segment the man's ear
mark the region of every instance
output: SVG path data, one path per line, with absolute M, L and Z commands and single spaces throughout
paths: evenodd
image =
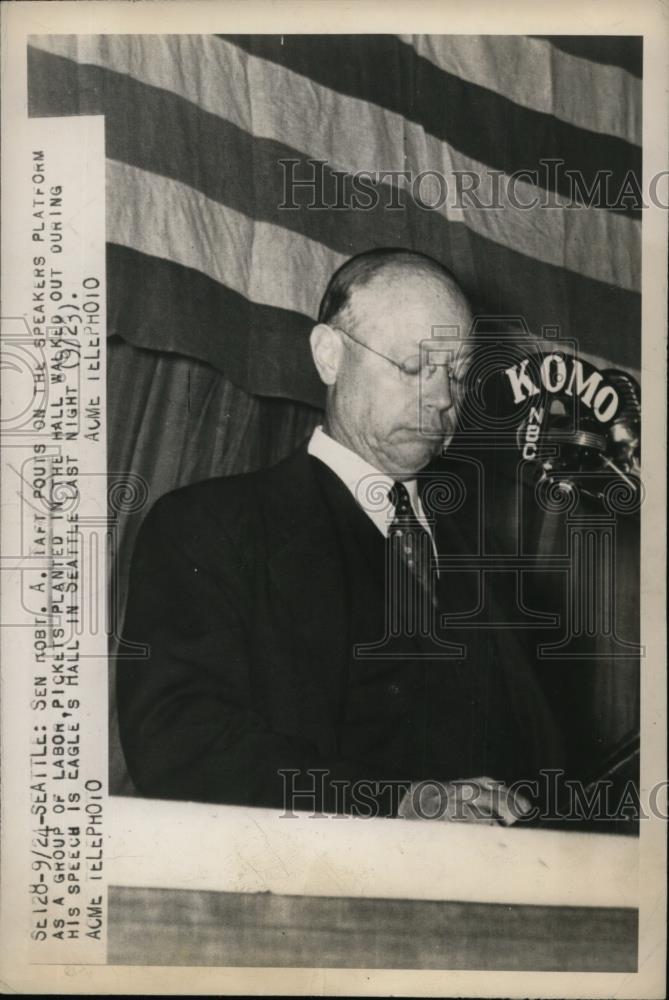
M 340 335 L 336 330 L 326 324 L 320 323 L 313 328 L 310 337 L 310 342 L 313 359 L 321 379 L 328 386 L 333 385 L 336 381 L 339 370 L 343 346 Z

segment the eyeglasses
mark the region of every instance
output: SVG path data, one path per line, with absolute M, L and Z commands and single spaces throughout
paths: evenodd
M 412 379 L 421 376 L 424 380 L 432 377 L 439 371 L 446 372 L 450 382 L 455 382 L 462 379 L 464 372 L 464 368 L 458 360 L 457 366 L 454 359 L 445 360 L 454 351 L 444 348 L 440 353 L 439 349 L 435 349 L 411 356 L 404 361 L 400 362 L 362 342 L 348 331 L 338 326 L 331 325 L 331 329 L 335 329 L 363 348 L 390 363 L 406 377 Z M 437 362 L 429 359 L 437 354 L 442 354 L 445 361 Z

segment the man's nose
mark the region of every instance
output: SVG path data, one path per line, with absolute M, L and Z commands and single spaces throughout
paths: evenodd
M 421 403 L 421 426 L 424 432 L 429 434 L 440 435 L 450 430 L 452 422 L 452 411 L 454 403 L 452 392 L 447 378 L 442 376 L 439 380 L 434 378 L 430 380 L 435 385 L 426 384 L 423 389 Z
M 421 387 L 423 407 L 429 411 L 446 411 L 452 408 L 454 404 L 453 392 L 446 366 L 439 366 L 432 376 L 424 379 Z

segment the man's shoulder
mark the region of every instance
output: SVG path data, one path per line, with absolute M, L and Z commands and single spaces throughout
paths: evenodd
M 184 519 L 212 520 L 216 522 L 233 519 L 238 528 L 245 522 L 253 519 L 269 499 L 295 486 L 306 467 L 307 456 L 306 445 L 274 465 L 249 472 L 205 479 L 175 489 L 161 496 L 153 506 L 150 516 L 154 519 L 183 524 Z

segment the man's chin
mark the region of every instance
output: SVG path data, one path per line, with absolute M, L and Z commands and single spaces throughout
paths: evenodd
M 406 478 L 410 478 L 428 465 L 442 450 L 442 437 L 426 438 L 419 441 L 407 442 L 400 446 L 396 446 L 393 450 L 393 467 L 397 476 L 401 475 Z

